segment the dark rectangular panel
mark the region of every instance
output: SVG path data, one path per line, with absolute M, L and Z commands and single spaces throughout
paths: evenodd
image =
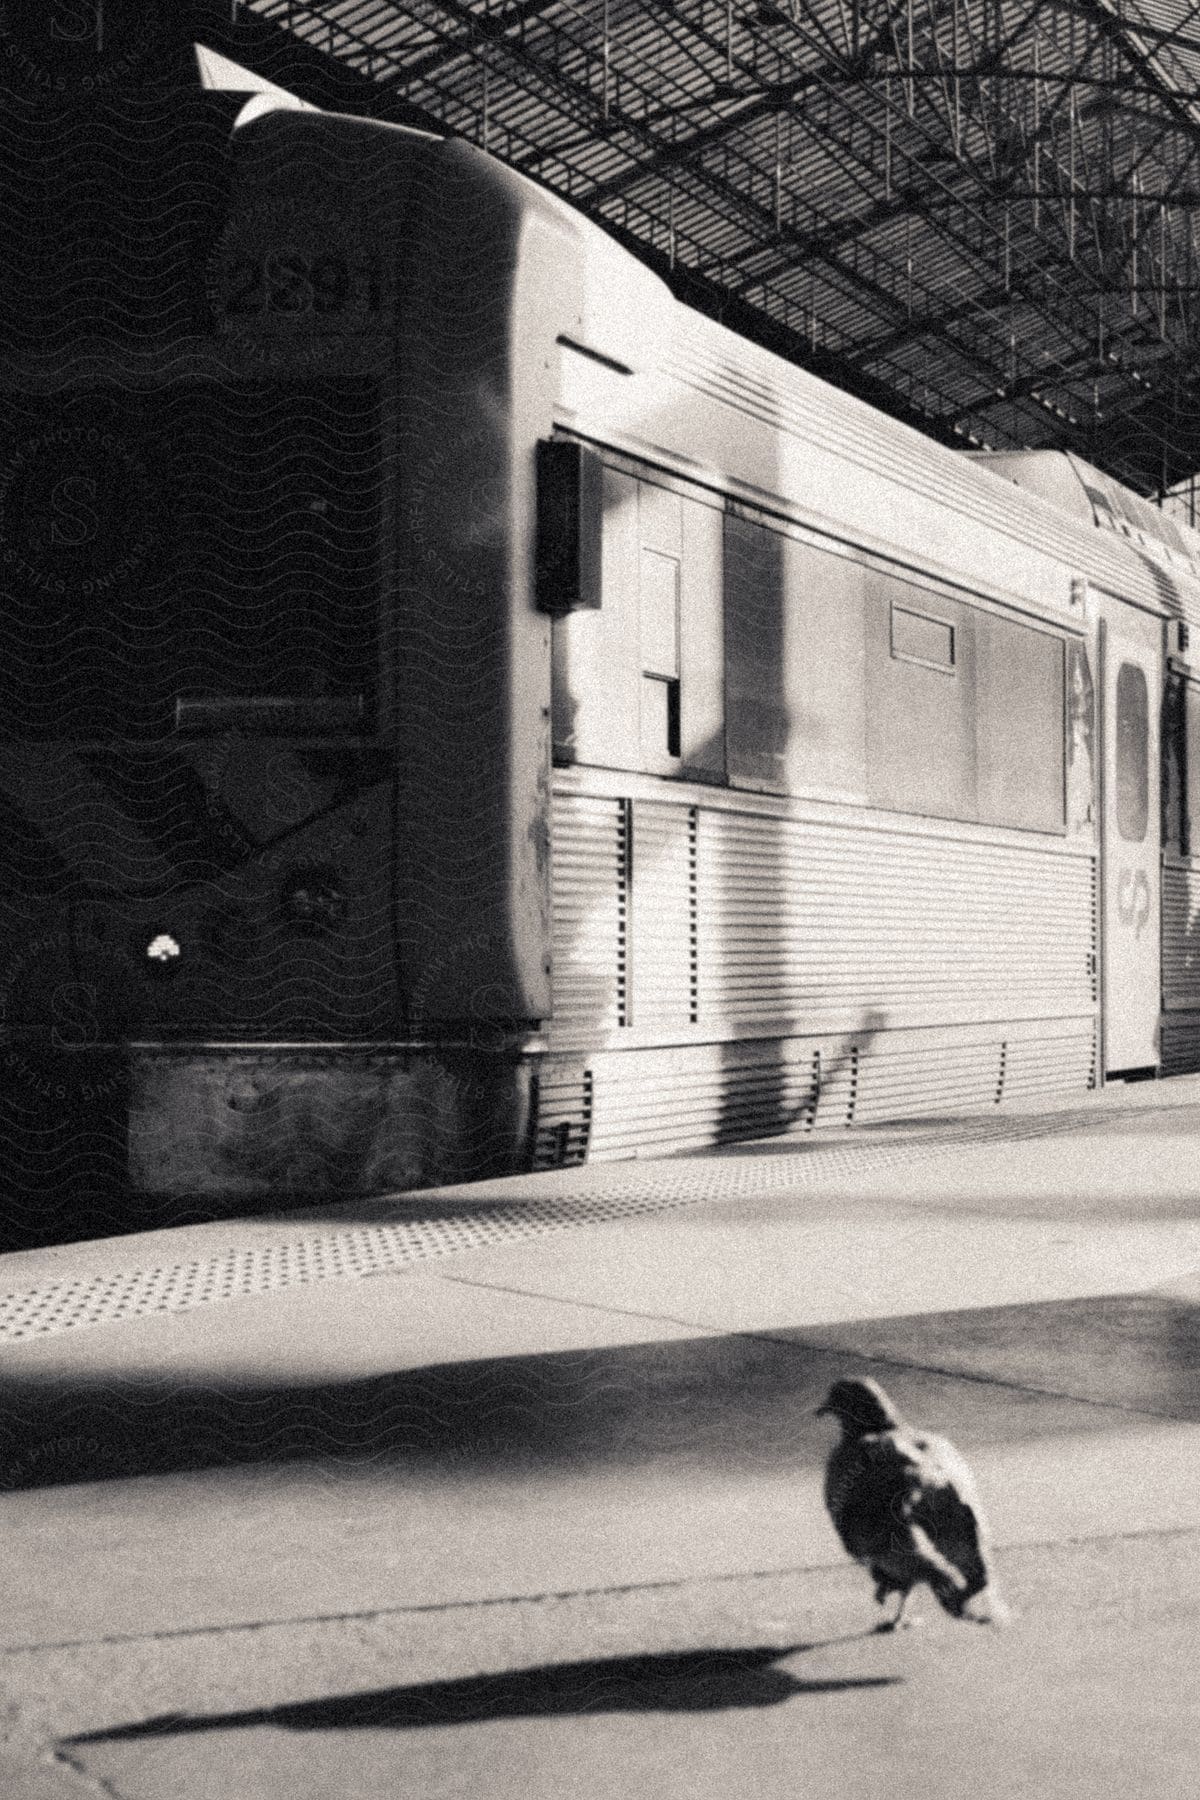
M 600 554 L 602 466 L 596 456 L 579 443 L 554 438 L 537 444 L 536 596 L 539 610 L 559 618 L 579 609 L 597 609 L 601 603 L 601 559 Z

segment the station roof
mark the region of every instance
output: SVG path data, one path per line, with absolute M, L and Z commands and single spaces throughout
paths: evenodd
M 1200 469 L 1200 248 L 1200 4 L 1171 0 L 409 0 L 216 0 L 200 7 L 204 40 L 315 103 L 421 122 L 463 135 L 570 199 L 662 272 L 684 300 L 960 448 L 1067 448 L 1145 494 L 1159 494 Z

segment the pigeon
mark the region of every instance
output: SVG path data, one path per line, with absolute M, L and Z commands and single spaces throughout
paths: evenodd
M 817 1414 L 837 1417 L 842 1435 L 829 1456 L 825 1483 L 825 1502 L 846 1551 L 871 1572 L 880 1606 L 895 1592 L 901 1596 L 895 1616 L 880 1623 L 878 1631 L 893 1631 L 901 1623 L 910 1590 L 925 1581 L 943 1608 L 955 1618 L 1004 1625 L 1009 1616 L 988 1568 L 987 1528 L 971 1472 L 962 1457 L 946 1439 L 916 1430 L 906 1422 L 880 1385 L 873 1380 L 852 1378 L 836 1381 Z

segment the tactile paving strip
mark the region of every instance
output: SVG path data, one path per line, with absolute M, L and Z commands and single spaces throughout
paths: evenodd
M 544 1198 L 495 1198 L 479 1204 L 480 1188 L 441 1191 L 374 1204 L 405 1209 L 403 1217 L 338 1229 L 315 1230 L 258 1247 L 232 1245 L 208 1257 L 67 1279 L 0 1296 L 0 1343 L 191 1308 L 331 1279 L 359 1279 L 388 1273 L 419 1261 L 746 1194 L 764 1195 L 825 1184 L 841 1175 L 858 1175 L 955 1150 L 1060 1135 L 1115 1118 L 1118 1109 L 1084 1109 L 890 1129 L 885 1142 L 853 1134 L 829 1146 L 808 1140 L 803 1151 L 711 1159 L 627 1162 L 526 1179 L 544 1190 Z M 1139 1106 L 1138 1115 L 1172 1112 L 1173 1106 Z

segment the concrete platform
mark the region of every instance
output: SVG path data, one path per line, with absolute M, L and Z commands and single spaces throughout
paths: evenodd
M 608 1166 L 330 1210 L 157 1233 L 0 1258 L 9 1329 L 0 1360 L 0 1505 L 6 1526 L 0 1633 L 13 1777 L 126 1796 L 498 1793 L 716 1795 L 824 1791 L 866 1797 L 918 1776 L 932 1794 L 961 1795 L 970 1743 L 978 1793 L 1185 1793 L 1200 1700 L 1191 1652 L 1200 1604 L 1200 1080 L 1110 1089 L 1090 1102 L 660 1162 Z M 938 1618 L 920 1632 L 877 1640 L 867 1577 L 846 1564 L 820 1502 L 828 1430 L 811 1415 L 833 1377 L 856 1368 L 873 1372 L 913 1417 L 952 1435 L 977 1468 L 1021 1621 L 1004 1639 Z

